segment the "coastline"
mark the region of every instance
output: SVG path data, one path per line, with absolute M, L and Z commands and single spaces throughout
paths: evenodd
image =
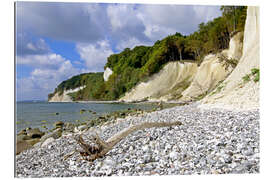
M 199 107 L 200 103 L 196 102 L 188 105 L 174 107 L 162 110 L 141 114 L 137 116 L 129 116 L 122 118 L 117 118 L 116 122 L 111 122 L 88 129 L 79 130 L 73 133 L 64 133 L 61 137 L 50 142 L 44 146 L 36 145 L 16 156 L 16 177 L 64 177 L 75 176 L 79 177 L 90 176 L 109 176 L 114 175 L 121 176 L 126 175 L 130 176 L 139 175 L 166 175 L 199 174 L 254 173 L 259 173 L 259 110 L 241 111 L 237 112 L 224 109 L 204 109 Z M 106 154 L 104 158 L 97 159 L 92 163 L 84 160 L 76 161 L 82 157 L 77 154 L 64 161 L 63 156 L 69 153 L 76 148 L 81 149 L 74 139 L 74 135 L 81 134 L 85 137 L 89 137 L 95 131 L 105 140 L 114 134 L 126 128 L 131 124 L 135 124 L 143 122 L 159 122 L 164 121 L 169 122 L 178 120 L 184 124 L 181 126 L 157 128 L 153 128 L 137 131 L 125 138 Z

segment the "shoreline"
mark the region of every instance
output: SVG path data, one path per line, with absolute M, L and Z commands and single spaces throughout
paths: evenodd
M 191 101 L 170 101 L 154 100 L 156 101 L 152 100 L 150 101 L 148 100 L 128 101 L 115 100 L 111 101 L 104 101 L 100 100 L 102 101 L 72 101 L 68 102 L 64 101 L 60 101 L 56 102 L 55 100 L 54 102 L 46 101 L 49 103 L 85 103 L 102 104 L 154 104 L 159 103 L 170 104 L 174 104 L 185 105 L 193 102 Z
M 150 175 L 154 174 L 161 175 L 204 174 L 249 173 L 259 173 L 259 114 L 258 110 L 235 112 L 229 110 L 219 109 L 203 109 L 199 108 L 200 103 L 194 103 L 187 105 L 174 107 L 158 111 L 146 113 L 139 116 L 129 116 L 119 119 L 115 122 L 76 132 L 63 134 L 60 138 L 54 140 L 42 147 L 36 146 L 23 152 L 16 156 L 16 177 L 65 177 L 74 176 L 78 177 L 93 176 L 104 176 L 119 175 L 124 176 Z M 135 132 L 124 139 L 102 158 L 95 160 L 92 164 L 87 161 L 77 161 L 80 157 L 79 153 L 64 161 L 62 157 L 71 151 L 75 148 L 79 148 L 78 144 L 74 141 L 73 136 L 81 133 L 88 138 L 95 129 L 102 139 L 106 139 L 132 124 L 155 121 L 172 121 L 179 120 L 184 124 L 181 126 L 158 128 L 152 128 Z M 34 164 L 38 164 L 33 171 Z M 250 150 L 248 147 L 254 147 Z M 28 170 L 24 168 L 28 166 Z

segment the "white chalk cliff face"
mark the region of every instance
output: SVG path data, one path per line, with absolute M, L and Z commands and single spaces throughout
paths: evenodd
M 226 69 L 222 62 L 220 64 L 218 56 L 221 54 L 227 57 L 239 60 L 242 54 L 242 44 L 241 39 L 242 33 L 237 33 L 230 41 L 229 49 L 224 50 L 218 54 L 210 54 L 205 57 L 203 63 L 198 67 L 196 63 L 189 63 L 171 62 L 166 65 L 159 73 L 155 74 L 151 77 L 149 81 L 140 83 L 123 97 L 119 100 L 126 101 L 138 101 L 142 100 L 157 101 L 180 100 L 187 101 L 192 99 L 204 93 L 212 90 L 220 81 L 225 79 L 229 73 L 231 73 L 233 69 L 232 66 Z
M 61 96 L 58 91 L 52 98 L 47 101 L 51 102 L 72 102 L 72 100 L 70 96 L 67 94 L 71 93 L 76 92 L 80 90 L 81 90 L 87 86 L 82 86 L 78 87 L 74 89 L 65 90 Z
M 239 33 L 232 37 L 230 41 L 229 48 L 224 50 L 220 53 L 216 54 L 210 54 L 205 57 L 196 74 L 190 86 L 182 93 L 183 97 L 182 96 L 181 100 L 190 100 L 203 94 L 209 92 L 215 88 L 218 83 L 226 78 L 228 74 L 232 72 L 233 69 L 230 65 L 227 69 L 222 62 L 220 62 L 218 56 L 222 55 L 230 59 L 231 58 L 238 60 L 239 60 L 242 54 L 242 43 L 241 41 L 242 33 Z
M 259 107 L 259 82 L 256 83 L 252 80 L 244 84 L 242 78 L 246 75 L 251 73 L 251 68 L 259 68 L 259 33 L 260 29 L 259 24 L 259 7 L 248 7 L 244 33 L 243 48 L 243 54 L 237 66 L 224 82 L 225 86 L 220 92 L 213 95 L 209 95 L 201 101 L 206 105 L 202 105 L 203 108 L 208 106 L 220 108 L 236 109 L 253 109 Z
M 113 72 L 108 66 L 105 70 L 103 75 L 104 81 L 108 81 L 108 80 L 110 76 Z
M 125 94 L 126 95 L 119 100 L 126 101 L 138 101 L 146 99 L 150 101 L 158 100 L 162 100 L 166 101 L 174 98 L 178 95 L 184 90 L 183 88 L 187 87 L 191 82 L 197 70 L 197 64 L 195 63 L 186 62 L 182 63 L 178 62 L 170 62 L 165 65 L 163 69 L 159 72 L 155 74 L 146 82 L 142 82 L 139 84 L 129 92 Z

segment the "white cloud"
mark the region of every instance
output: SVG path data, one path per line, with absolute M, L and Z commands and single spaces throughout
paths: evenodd
M 26 65 L 37 68 L 43 68 L 45 67 L 49 69 L 55 69 L 59 67 L 60 65 L 66 61 L 66 59 L 61 56 L 61 55 L 53 53 L 48 53 L 50 54 L 37 55 L 33 55 L 17 56 L 16 61 L 17 59 L 17 64 L 21 64 Z
M 221 16 L 221 11 L 219 9 L 219 5 L 218 7 L 216 6 L 193 6 L 194 11 L 196 14 L 196 16 L 198 20 L 198 22 L 206 22 L 212 20 L 216 17 Z
M 35 68 L 28 77 L 17 79 L 17 96 L 18 100 L 37 99 L 46 99 L 48 94 L 52 92 L 56 88 L 58 84 L 67 79 L 73 76 L 87 71 L 78 69 L 73 67 L 72 63 L 61 56 L 57 54 L 47 54 L 45 55 L 30 55 L 23 57 L 19 57 L 21 64 L 27 65 Z
M 80 43 L 76 45 L 76 48 L 81 57 L 85 62 L 87 69 L 90 71 L 98 72 L 99 71 L 104 71 L 104 69 L 103 68 L 107 61 L 107 57 L 114 53 L 113 52 L 108 41 L 106 40 L 102 40 L 104 41 L 100 41 L 96 44 L 84 44 Z
M 17 37 L 16 48 L 16 54 L 19 55 L 27 55 L 32 54 L 30 55 L 37 54 L 45 54 L 50 52 L 50 48 L 49 47 L 46 43 L 44 39 L 41 38 L 37 39 L 31 39 L 28 34 L 22 33 L 18 33 Z
M 107 12 L 109 20 L 111 27 L 111 31 L 113 38 L 115 38 L 118 44 L 118 48 L 123 48 L 122 44 L 130 42 L 136 40 L 140 43 L 147 44 L 152 43 L 165 37 L 171 34 L 175 34 L 175 32 L 179 32 L 183 34 L 187 35 L 195 31 L 201 22 L 205 22 L 212 19 L 217 16 L 221 15 L 221 13 L 218 6 L 205 6 L 171 5 L 143 5 L 121 4 L 115 5 L 109 5 L 107 8 Z
M 135 24 L 139 23 L 139 19 L 136 16 L 136 11 L 134 8 L 135 5 L 129 4 L 130 5 L 124 4 L 122 5 L 109 5 L 107 9 L 107 12 L 108 16 L 112 29 L 112 31 L 116 31 L 120 29 L 126 28 L 128 26 L 132 26 L 130 25 Z
M 104 26 L 106 26 L 106 13 L 103 12 L 103 9 L 100 4 L 96 4 L 90 3 L 87 4 L 83 3 L 73 3 L 51 2 L 17 2 L 16 4 L 17 30 L 22 32 L 27 31 L 31 31 L 39 35 L 49 37 L 55 39 L 76 42 L 96 42 L 104 37 Z
M 155 40 L 163 38 L 169 34 L 174 34 L 175 32 L 179 32 L 187 35 L 197 30 L 197 26 L 202 22 L 204 22 L 220 15 L 221 15 L 220 11 L 218 6 L 198 6 L 176 5 L 146 5 L 138 7 L 138 12 L 139 12 L 138 16 L 144 24 L 145 28 L 144 34 L 152 40 Z

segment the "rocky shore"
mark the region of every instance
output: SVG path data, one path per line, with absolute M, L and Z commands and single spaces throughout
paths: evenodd
M 128 136 L 119 143 L 104 157 L 96 160 L 92 163 L 82 159 L 81 154 L 75 154 L 68 159 L 64 160 L 65 155 L 80 147 L 74 139 L 74 135 L 83 133 L 85 140 L 93 133 L 94 128 L 87 130 L 80 130 L 74 133 L 65 133 L 58 139 L 52 139 L 44 145 L 37 144 L 16 156 L 16 177 L 50 177 L 115 176 L 160 175 L 208 174 L 245 173 L 259 173 L 259 164 L 260 160 L 259 153 L 259 110 L 245 111 L 233 111 L 218 109 L 202 109 L 198 108 L 198 102 L 190 105 L 180 106 L 144 114 L 137 117 L 131 116 L 120 118 L 114 123 L 95 127 L 96 132 L 105 140 L 130 125 L 146 121 L 148 122 L 177 121 L 184 123 L 180 126 L 158 128 L 152 128 L 138 131 Z

